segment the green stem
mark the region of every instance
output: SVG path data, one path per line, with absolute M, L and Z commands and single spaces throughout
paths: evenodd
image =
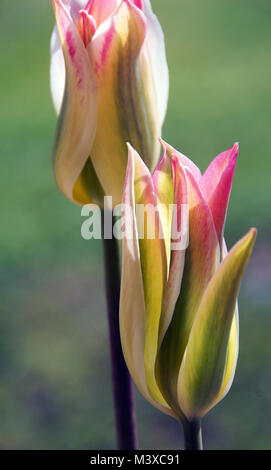
M 183 426 L 184 436 L 185 446 L 185 450 L 203 450 L 202 441 L 201 421 L 200 420 L 196 420 L 190 421 L 186 420 L 182 422 Z

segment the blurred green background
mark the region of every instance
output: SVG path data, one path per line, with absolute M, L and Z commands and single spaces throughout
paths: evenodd
M 0 287 L 0 449 L 114 449 L 114 431 L 103 280 L 101 242 L 85 242 L 80 235 L 81 217 L 79 208 L 72 205 L 58 192 L 53 177 L 50 157 L 56 121 L 49 90 L 49 40 L 54 21 L 50 0 L 30 0 L 15 2 L 0 0 L 0 138 L 2 163 L 0 173 Z M 165 32 L 171 81 L 169 106 L 163 137 L 194 160 L 203 170 L 214 156 L 232 145 L 235 140 L 240 141 L 240 152 L 228 216 L 226 234 L 229 247 L 253 225 L 259 228 L 259 237 L 240 295 L 241 330 L 240 359 L 234 384 L 228 397 L 207 415 L 203 425 L 205 449 L 271 449 L 271 239 L 271 191 L 270 186 L 271 152 L 270 136 L 271 104 L 271 0 L 208 0 L 202 1 L 180 0 L 153 0 L 152 4 Z M 182 430 L 176 422 L 155 410 L 137 394 L 138 425 L 141 449 L 182 448 Z

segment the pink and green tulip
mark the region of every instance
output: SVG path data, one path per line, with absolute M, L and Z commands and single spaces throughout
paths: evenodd
M 120 314 L 120 327 L 123 351 L 129 370 L 139 390 L 154 406 L 178 419 L 191 421 L 200 419 L 228 393 L 234 377 L 238 354 L 238 339 L 239 331 L 237 299 L 241 281 L 256 238 L 256 229 L 251 229 L 228 253 L 223 236 L 225 220 L 238 150 L 238 144 L 215 158 L 203 175 L 193 162 L 164 142 L 164 155 L 152 175 L 136 151 L 129 145 L 129 156 L 123 197 L 125 226 L 131 226 L 131 236 L 123 238 L 123 257 Z M 153 205 L 157 213 L 153 220 L 155 237 L 149 240 L 146 235 L 139 240 L 139 220 L 136 211 L 136 204 Z M 177 223 L 189 227 L 189 245 L 181 250 L 172 250 L 171 238 L 172 214 L 169 204 L 177 204 Z M 182 205 L 188 205 L 187 214 L 181 211 Z M 163 228 L 163 237 L 158 236 L 159 226 Z
M 159 22 L 153 13 L 149 0 L 52 0 L 56 19 L 56 23 L 51 42 L 51 83 L 52 95 L 59 118 L 54 150 L 54 164 L 56 180 L 63 193 L 71 200 L 80 204 L 94 202 L 102 204 L 104 195 L 112 196 L 114 205 L 120 203 L 127 164 L 127 155 L 126 142 L 130 141 L 140 154 L 149 168 L 153 170 L 159 158 L 158 138 L 166 112 L 168 95 L 168 76 L 163 35 Z

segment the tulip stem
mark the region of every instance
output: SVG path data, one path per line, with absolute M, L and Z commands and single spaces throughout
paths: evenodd
M 106 239 L 110 234 L 106 234 L 105 225 L 105 210 L 102 215 L 103 231 L 104 264 L 105 268 L 105 281 L 107 305 L 110 344 L 111 362 L 115 416 L 118 450 L 137 450 L 137 443 L 134 404 L 133 387 L 130 375 L 125 362 L 122 351 L 119 326 L 119 310 L 120 288 L 120 267 L 118 242 L 114 236 L 111 228 L 111 238 Z M 114 223 L 114 218 L 111 212 L 111 219 Z
M 194 420 L 190 422 L 186 420 L 187 421 L 183 421 L 184 440 L 185 442 L 185 450 L 203 450 L 202 441 L 201 421 L 199 420 Z

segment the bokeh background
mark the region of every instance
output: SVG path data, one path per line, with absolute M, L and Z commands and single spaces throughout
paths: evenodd
M 69 203 L 56 189 L 51 166 L 51 151 L 56 121 L 49 90 L 49 40 L 54 21 L 50 0 L 32 0 L 20 1 L 0 0 L 0 144 L 1 158 L 0 181 L 0 310 L 0 449 L 114 449 L 114 428 L 104 294 L 101 242 L 83 241 L 80 235 L 81 217 L 79 208 Z M 240 295 L 241 330 L 240 359 L 234 384 L 228 397 L 210 412 L 203 424 L 205 449 L 271 449 L 271 191 L 270 186 L 271 156 L 270 132 L 271 116 L 271 0 L 210 0 L 201 1 L 179 0 L 152 0 L 153 5 L 165 32 L 171 81 L 169 107 L 164 129 L 164 138 L 194 160 L 203 171 L 214 156 L 239 141 L 240 151 L 227 221 L 226 235 L 229 247 L 253 225 L 259 228 L 257 244 Z M 182 430 L 176 422 L 155 410 L 137 394 L 138 427 L 141 449 L 182 448 Z

